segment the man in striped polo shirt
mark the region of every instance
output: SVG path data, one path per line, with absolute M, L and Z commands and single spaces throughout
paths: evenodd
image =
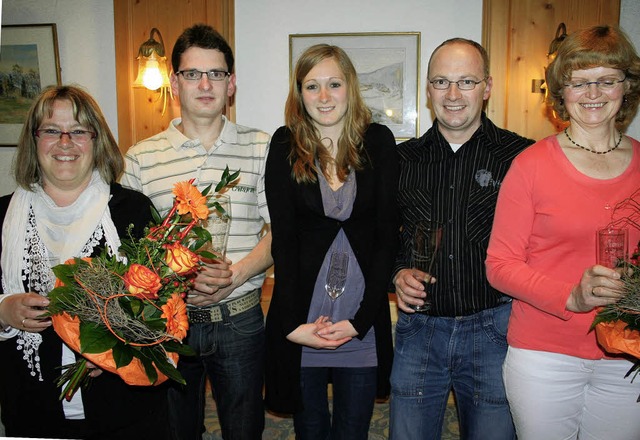
M 226 166 L 232 171 L 240 170 L 239 180 L 226 194 L 230 196 L 232 217 L 227 250 L 228 261 L 206 266 L 198 275 L 188 297 L 190 328 L 186 342 L 199 354 L 195 357 L 182 357 L 177 367 L 187 382 L 186 387 L 175 386 L 169 390 L 170 418 L 172 430 L 176 439 L 200 439 L 204 430 L 205 377 L 209 377 L 216 401 L 223 437 L 227 439 L 260 439 L 265 424 L 262 393 L 264 354 L 264 320 L 259 301 L 265 270 L 271 265 L 269 221 L 263 184 L 263 172 L 270 136 L 262 131 L 237 125 L 226 119 L 223 113 L 228 100 L 235 92 L 236 78 L 233 72 L 234 57 L 231 49 L 223 37 L 210 26 L 196 25 L 186 29 L 177 40 L 172 53 L 171 85 L 173 94 L 180 99 L 181 118 L 174 119 L 166 130 L 131 147 L 126 155 L 126 169 L 121 181 L 124 186 L 138 190 L 150 197 L 160 214 L 165 214 L 172 206 L 172 191 L 174 183 L 194 178 L 199 190 L 218 183 Z

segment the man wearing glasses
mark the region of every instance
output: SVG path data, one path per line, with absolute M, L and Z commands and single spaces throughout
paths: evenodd
M 393 278 L 400 310 L 396 330 L 396 342 L 391 380 L 390 439 L 440 439 L 447 400 L 452 388 L 455 393 L 462 438 L 482 440 L 516 439 L 501 377 L 501 368 L 507 350 L 506 333 L 512 300 L 491 287 L 486 279 L 484 262 L 499 188 L 513 158 L 533 141 L 497 127 L 484 115 L 483 107 L 490 94 L 492 86 L 487 53 L 478 43 L 455 37 L 437 47 L 429 60 L 427 96 L 436 118 L 431 128 L 420 139 L 412 139 L 399 145 L 400 171 L 398 202 L 402 217 L 401 243 Z M 438 221 L 444 225 L 440 248 L 435 258 L 431 275 L 413 268 L 411 260 L 412 234 L 418 221 Z M 428 294 L 431 305 L 426 312 L 414 311 Z M 432 279 L 425 290 L 421 281 Z
M 236 79 L 233 69 L 234 58 L 231 48 L 219 33 L 209 26 L 195 25 L 186 29 L 177 40 L 172 53 L 171 87 L 181 106 L 181 118 L 174 119 L 166 130 L 131 147 L 126 155 L 126 169 L 121 181 L 123 185 L 141 191 L 150 197 L 161 215 L 171 209 L 173 185 L 177 182 L 193 179 L 200 190 L 218 183 L 226 166 L 232 171 L 240 170 L 240 178 L 227 193 L 231 200 L 231 228 L 228 241 L 226 261 L 207 265 L 198 275 L 187 299 L 190 328 L 186 343 L 196 351 L 197 357 L 181 357 L 177 367 L 187 382 L 186 387 L 175 386 L 169 390 L 170 422 L 176 439 L 201 439 L 204 428 L 205 378 L 209 377 L 216 401 L 223 437 L 227 439 L 261 439 L 264 426 L 264 411 L 262 395 L 264 360 L 264 319 L 260 304 L 260 293 L 265 271 L 272 263 L 270 251 L 271 234 L 260 235 L 268 228 L 269 220 L 263 185 L 263 171 L 270 136 L 264 132 L 234 124 L 222 114 L 229 99 L 235 91 Z

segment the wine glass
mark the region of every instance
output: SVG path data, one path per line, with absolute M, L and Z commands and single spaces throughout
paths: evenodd
M 329 315 L 329 320 L 332 321 L 332 317 L 335 300 L 344 292 L 347 276 L 349 258 L 349 254 L 345 252 L 332 252 L 326 278 L 325 289 L 331 300 L 331 305 Z
M 420 280 L 425 288 L 427 295 L 424 299 L 424 304 L 420 306 L 407 304 L 410 307 L 417 312 L 425 312 L 429 310 L 431 306 L 431 301 L 428 293 L 428 289 L 433 273 L 435 259 L 440 248 L 443 231 L 443 225 L 437 222 L 423 221 L 416 222 L 413 238 L 413 246 L 411 256 L 411 266 L 424 272 L 427 274 L 427 279 Z
M 211 199 L 213 203 L 209 216 L 206 222 L 205 227 L 211 235 L 211 242 L 206 245 L 205 249 L 210 251 L 218 257 L 224 260 L 226 253 L 227 244 L 231 221 L 231 203 L 228 195 L 214 194 Z

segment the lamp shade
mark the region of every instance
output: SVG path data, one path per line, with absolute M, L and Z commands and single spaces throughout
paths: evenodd
M 169 87 L 170 85 L 167 68 L 164 46 L 160 32 L 154 27 L 150 34 L 150 38 L 140 46 L 137 58 L 138 62 L 138 74 L 136 79 L 133 84 L 134 87 L 144 87 L 150 90 L 155 90 L 162 88 Z M 156 41 L 153 37 L 154 32 L 158 35 L 160 42 Z

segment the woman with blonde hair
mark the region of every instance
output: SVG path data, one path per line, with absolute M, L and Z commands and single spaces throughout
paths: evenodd
M 355 68 L 344 51 L 336 46 L 322 44 L 309 47 L 296 62 L 285 110 L 285 124 L 272 137 L 265 175 L 266 193 L 272 224 L 272 253 L 275 266 L 275 285 L 266 323 L 267 343 L 266 406 L 275 412 L 293 413 L 297 439 L 366 439 L 375 398 L 388 396 L 392 350 L 389 307 L 387 294 L 396 248 L 398 225 L 395 204 L 398 171 L 394 137 L 387 127 L 371 122 L 371 113 L 363 101 Z M 342 255 L 348 259 L 343 293 L 333 299 L 328 296 L 330 263 Z M 333 417 L 329 412 L 327 384 L 333 383 Z

